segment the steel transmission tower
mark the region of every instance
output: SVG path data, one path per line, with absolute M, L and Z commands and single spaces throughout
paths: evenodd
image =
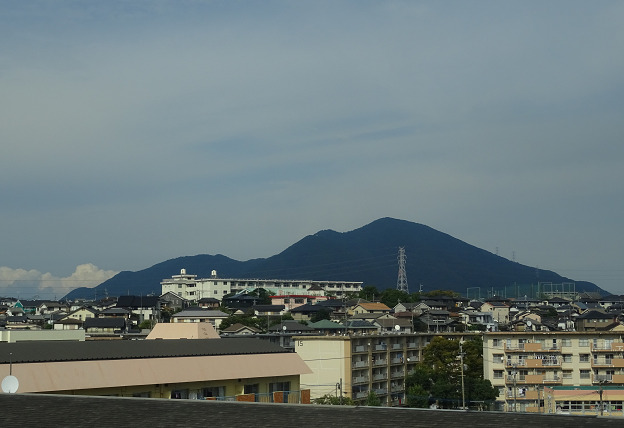
M 409 294 L 408 286 L 406 270 L 405 265 L 406 256 L 404 247 L 399 247 L 398 261 L 399 265 L 397 284 L 397 290 L 402 291 Z

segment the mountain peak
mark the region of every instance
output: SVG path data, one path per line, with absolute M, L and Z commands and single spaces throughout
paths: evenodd
M 422 284 L 424 292 L 439 289 L 451 290 L 464 294 L 468 288 L 483 288 L 483 292 L 493 289 L 498 291 L 508 288 L 521 296 L 534 294 L 538 282 L 560 283 L 574 281 L 550 271 L 536 269 L 500 257 L 422 224 L 388 217 L 383 217 L 359 228 L 346 232 L 339 232 L 327 229 L 305 237 L 278 254 L 265 259 L 261 258 L 240 262 L 221 255 L 201 255 L 181 257 L 163 262 L 142 271 L 120 274 L 99 285 L 96 290 L 106 288 L 109 294 L 125 294 L 131 291 L 135 294 L 160 293 L 160 281 L 179 273 L 182 267 L 201 278 L 208 277 L 213 269 L 223 278 L 301 279 L 331 281 L 360 281 L 367 285 L 374 285 L 381 289 L 396 287 L 398 267 L 398 247 L 404 247 L 407 255 L 406 268 L 408 280 L 413 290 Z M 69 298 L 94 296 L 94 289 L 79 289 L 67 294 Z M 576 282 L 576 291 L 593 291 L 600 290 L 592 283 Z

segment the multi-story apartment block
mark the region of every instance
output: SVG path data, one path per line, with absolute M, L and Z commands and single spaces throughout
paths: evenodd
M 615 386 L 624 387 L 624 332 L 497 332 L 484 334 L 484 376 L 499 390 L 498 409 L 510 411 L 543 412 L 563 411 L 570 408 L 569 397 L 567 405 L 564 391 L 576 388 L 590 390 L 597 396 L 600 389 L 608 385 L 611 389 Z M 622 396 L 618 402 L 608 403 L 615 408 L 622 409 Z
M 326 293 L 330 292 L 337 296 L 341 296 L 361 291 L 363 282 L 333 281 L 293 280 L 271 279 L 246 279 L 218 278 L 217 272 L 213 270 L 210 278 L 199 278 L 195 275 L 186 274 L 186 269 L 182 269 L 180 275 L 173 275 L 171 279 L 166 279 L 161 282 L 162 294 L 172 292 L 187 300 L 197 301 L 202 298 L 212 297 L 221 300 L 224 295 L 244 291 L 251 291 L 262 288 L 275 295 L 302 294 L 309 294 L 308 290 L 317 290 L 320 286 Z
M 461 339 L 467 335 L 459 333 L 439 334 L 423 333 L 399 334 L 328 336 L 300 336 L 294 338 L 295 350 L 313 371 L 300 377 L 302 388 L 310 389 L 311 397 L 316 398 L 329 394 L 333 395 L 342 392 L 343 396 L 348 397 L 357 402 L 364 402 L 371 391 L 374 391 L 385 406 L 398 406 L 405 402 L 405 377 L 414 370 L 415 366 L 421 359 L 422 352 L 435 336 L 443 336 L 452 339 Z

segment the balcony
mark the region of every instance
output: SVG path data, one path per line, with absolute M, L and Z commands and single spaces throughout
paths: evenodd
M 365 345 L 356 345 L 354 351 L 352 352 L 357 353 L 361 353 L 368 352 L 368 347 Z
M 505 375 L 505 380 L 506 384 L 527 385 L 562 384 L 562 379 L 560 376 L 548 375 L 542 375 L 538 374 L 530 375 L 517 375 L 514 382 L 514 376 Z
M 383 366 L 387 365 L 387 360 L 385 359 L 378 359 L 374 361 L 374 366 Z
M 624 352 L 624 342 L 612 342 L 605 344 L 596 344 L 590 343 L 590 348 L 592 352 Z
M 392 349 L 395 350 L 400 350 L 402 349 L 402 345 L 398 343 L 396 343 L 392 345 Z
M 387 374 L 385 373 L 379 373 L 377 374 L 373 374 L 373 379 L 374 381 L 387 380 Z
M 394 372 L 391 372 L 391 375 L 390 375 L 392 379 L 399 378 L 405 377 L 404 376 L 404 372 L 402 371 L 398 371 Z
M 541 368 L 544 367 L 561 367 L 561 361 L 556 358 L 549 358 L 545 359 L 526 359 L 526 367 L 532 368 L 535 367 Z
M 561 346 L 559 345 L 549 346 L 545 346 L 541 343 L 522 343 L 524 344 L 519 344 L 515 346 L 509 346 L 505 343 L 504 350 L 507 352 L 561 352 Z
M 375 351 L 386 351 L 387 349 L 387 345 L 383 344 L 379 344 L 375 346 Z
M 353 377 L 352 382 L 353 380 L 353 384 L 366 383 L 368 383 L 368 377 L 366 376 L 355 376 L 357 377 Z
M 401 357 L 395 357 L 391 359 L 391 364 L 402 364 L 404 361 L 405 360 Z
M 515 395 L 513 391 L 507 391 L 506 395 L 507 399 L 526 400 L 537 400 L 541 398 L 543 399 L 543 393 L 536 390 L 527 390 L 523 392 L 517 391 Z
M 391 386 L 391 392 L 399 392 L 404 390 L 404 389 L 403 385 L 393 385 L 395 386 Z
M 597 368 L 603 367 L 624 368 L 624 358 L 593 358 L 591 366 Z
M 368 366 L 368 361 L 366 360 L 363 360 L 359 361 L 355 361 L 353 364 L 353 368 L 363 368 Z

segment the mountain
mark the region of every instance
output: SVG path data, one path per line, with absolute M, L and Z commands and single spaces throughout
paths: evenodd
M 453 290 L 465 295 L 468 289 L 480 288 L 481 296 L 487 296 L 489 292 L 506 292 L 509 297 L 530 295 L 537 291 L 537 283 L 576 283 L 576 291 L 606 292 L 590 282 L 576 282 L 550 271 L 522 265 L 466 243 L 442 232 L 421 224 L 390 218 L 382 218 L 360 228 L 344 233 L 327 230 L 305 237 L 282 252 L 269 258 L 238 261 L 222 255 L 201 255 L 181 257 L 165 261 L 138 272 L 124 271 L 94 288 L 79 288 L 69 293 L 65 298 L 94 297 L 129 294 L 160 294 L 160 281 L 180 273 L 180 269 L 185 268 L 188 274 L 195 274 L 200 278 L 209 277 L 213 268 L 221 278 L 299 279 L 357 281 L 383 289 L 396 287 L 398 268 L 398 248 L 405 247 L 407 276 L 410 292 L 418 291 L 420 284 L 424 292 L 439 289 Z

